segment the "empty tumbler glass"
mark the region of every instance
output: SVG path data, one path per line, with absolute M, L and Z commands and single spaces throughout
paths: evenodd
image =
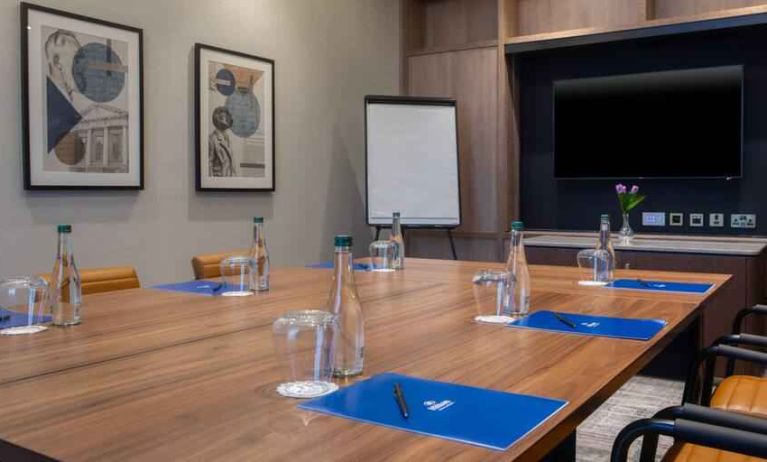
M 487 323 L 502 324 L 509 323 L 515 319 L 509 315 L 508 281 L 509 275 L 506 271 L 498 270 L 481 270 L 475 274 L 472 281 L 475 302 L 477 313 L 474 319 L 478 322 Z
M 577 261 L 580 272 L 580 278 L 579 285 L 604 286 L 610 282 L 610 255 L 607 250 L 585 249 L 577 253 Z
M 47 295 L 48 291 L 48 284 L 42 279 L 38 277 L 23 277 L 0 280 L 0 334 L 7 335 L 33 334 L 47 330 L 46 324 L 52 322 L 52 317 L 48 311 Z
M 387 240 L 379 240 L 371 243 L 369 247 L 371 262 L 371 271 L 376 272 L 390 272 L 395 271 L 395 266 L 397 255 L 398 245 L 395 241 Z
M 331 393 L 339 388 L 332 382 L 333 354 L 333 337 L 337 324 L 337 317 L 329 312 L 317 310 L 303 310 L 285 313 L 273 323 L 273 341 L 277 360 L 283 372 L 283 381 L 277 388 L 277 392 L 283 396 L 295 398 L 311 398 Z
M 220 264 L 220 269 L 222 281 L 222 296 L 248 296 L 253 295 L 255 286 L 254 276 L 255 272 L 255 260 L 247 256 L 234 256 L 224 259 Z

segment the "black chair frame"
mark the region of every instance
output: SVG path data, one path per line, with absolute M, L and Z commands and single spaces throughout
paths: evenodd
M 611 462 L 623 462 L 627 460 L 629 448 L 640 435 L 643 439 L 640 457 L 640 462 L 653 462 L 657 451 L 658 436 L 663 435 L 673 437 L 676 442 L 684 442 L 757 457 L 767 458 L 767 419 L 709 408 L 691 404 L 660 410 L 653 418 L 636 421 L 624 428 L 615 439 L 611 455 Z

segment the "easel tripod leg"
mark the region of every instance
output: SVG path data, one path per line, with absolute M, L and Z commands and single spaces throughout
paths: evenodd
M 450 245 L 452 254 L 454 260 L 458 260 L 454 241 L 451 228 L 447 230 Z

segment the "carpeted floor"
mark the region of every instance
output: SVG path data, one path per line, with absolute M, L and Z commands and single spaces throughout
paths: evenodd
M 586 462 L 601 462 L 609 460 L 610 451 L 615 437 L 621 429 L 631 422 L 642 418 L 651 417 L 654 413 L 663 408 L 680 404 L 684 386 L 683 382 L 640 376 L 633 378 L 628 382 L 583 423 L 577 428 L 577 461 Z M 658 457 L 660 459 L 672 442 L 669 438 L 662 437 L 659 444 Z M 632 453 L 638 452 L 638 446 L 636 443 L 632 449 Z

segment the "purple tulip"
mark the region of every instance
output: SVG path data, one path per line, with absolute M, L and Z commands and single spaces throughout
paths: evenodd
M 624 185 L 620 183 L 615 186 L 616 192 L 618 194 L 623 194 L 627 192 L 627 187 Z
M 637 194 L 639 191 L 639 187 L 637 185 L 633 185 L 630 191 L 631 194 Z

